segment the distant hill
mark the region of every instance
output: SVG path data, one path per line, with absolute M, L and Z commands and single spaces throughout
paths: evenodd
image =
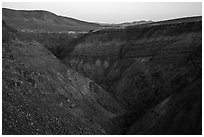
M 96 23 L 93 23 L 82 21 L 67 17 L 59 16 L 50 12 L 41 10 L 25 11 L 27 10 L 15 10 L 4 8 L 2 10 L 2 19 L 10 26 L 17 29 L 19 29 L 29 30 L 36 31 L 34 30 L 40 31 L 60 32 L 63 31 L 87 31 L 97 29 L 101 26 L 100 25 Z

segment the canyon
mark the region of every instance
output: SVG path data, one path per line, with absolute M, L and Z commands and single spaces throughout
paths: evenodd
M 96 30 L 89 29 L 86 33 L 78 33 L 74 34 L 54 32 L 24 32 L 19 30 L 11 23 L 3 18 L 2 27 L 2 109 L 2 134 L 9 134 L 92 134 L 153 135 L 162 135 L 179 134 L 183 135 L 196 134 L 202 134 L 202 17 L 189 17 L 177 19 L 157 22 L 152 22 L 136 25 L 129 25 L 121 27 L 108 27 L 96 28 Z M 29 29 L 34 30 L 31 26 Z

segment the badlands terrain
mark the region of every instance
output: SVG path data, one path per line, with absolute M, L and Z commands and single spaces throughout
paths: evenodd
M 81 21 L 66 17 L 58 16 L 52 13 L 45 11 L 18 11 L 7 9 L 2 9 L 2 106 L 2 133 L 5 134 L 19 135 L 38 134 L 44 135 L 51 134 L 59 135 L 66 134 L 100 135 L 104 134 L 141 135 L 167 135 L 174 134 L 179 135 L 202 134 L 202 16 L 190 17 L 156 22 L 150 21 L 145 21 L 114 25 L 106 25 Z

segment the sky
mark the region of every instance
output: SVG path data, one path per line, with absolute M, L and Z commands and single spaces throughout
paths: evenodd
M 165 3 L 159 2 L 125 2 L 127 3 L 121 2 L 108 2 L 104 3 L 84 2 L 86 3 L 80 2 L 76 3 L 72 2 L 65 3 L 55 2 L 26 2 L 3 2 L 2 5 L 3 8 L 9 8 L 19 10 L 44 10 L 52 12 L 58 15 L 70 17 L 81 20 L 90 22 L 107 23 L 117 23 L 137 21 L 144 20 L 148 20 L 157 21 L 176 18 L 191 16 L 202 16 L 202 2 L 168 2 L 170 3 L 164 2 Z

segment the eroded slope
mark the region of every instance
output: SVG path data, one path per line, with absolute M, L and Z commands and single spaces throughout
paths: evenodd
M 201 17 L 196 17 L 192 18 L 178 19 L 177 20 L 154 23 L 146 25 L 128 27 L 124 29 L 106 29 L 93 32 L 79 38 L 75 42 L 71 42 L 76 46 L 72 53 L 65 56 L 64 61 L 65 63 L 70 65 L 81 74 L 91 78 L 108 91 L 115 97 L 128 112 L 120 117 L 112 119 L 112 121 L 118 121 L 118 125 L 121 129 L 119 132 L 113 131 L 118 134 L 152 134 L 150 133 L 159 134 L 201 134 L 201 128 L 187 132 L 190 126 L 193 130 L 200 124 L 199 120 L 194 123 L 194 117 L 192 115 L 194 112 L 201 117 L 199 103 L 193 107 L 198 108 L 197 110 L 191 109 L 188 116 L 192 116 L 192 120 L 191 122 L 185 124 L 185 120 L 180 120 L 177 125 L 177 130 L 173 130 L 172 122 L 169 126 L 169 130 L 162 129 L 169 124 L 168 121 L 172 120 L 181 113 L 185 113 L 186 108 L 182 108 L 180 112 L 173 111 L 174 107 L 179 104 L 183 105 L 186 102 L 196 101 L 195 97 L 192 101 L 189 93 L 194 91 L 189 87 L 197 77 L 201 77 L 202 59 L 201 60 L 202 50 L 202 26 Z M 165 104 L 165 109 L 172 113 L 165 113 L 165 117 L 161 120 L 163 123 L 163 127 L 153 127 L 152 131 L 147 128 L 152 128 L 152 127 L 144 127 L 144 132 L 139 130 L 127 132 L 127 128 L 131 126 L 140 116 L 145 115 L 146 112 L 172 95 L 173 95 L 173 100 L 178 100 L 177 104 L 170 109 Z M 186 94 L 190 96 L 187 98 L 183 97 L 188 101 L 182 101 L 181 97 L 177 97 L 177 92 L 186 89 L 190 92 L 185 92 L 178 96 Z M 181 132 L 176 132 L 182 128 L 178 125 L 180 121 L 181 125 L 189 124 L 189 126 L 184 126 Z M 198 88 L 198 94 L 201 94 L 201 88 Z M 148 125 L 148 121 L 144 121 L 144 125 Z M 167 116 L 171 114 L 175 115 L 170 118 Z M 140 122 L 133 128 L 137 129 Z M 201 98 L 199 98 L 197 102 L 201 102 Z M 186 104 L 190 107 L 192 105 Z M 157 123 L 155 118 L 155 123 Z
M 109 93 L 89 79 L 82 76 L 65 65 L 40 43 L 33 41 L 21 41 L 15 36 L 15 32 L 11 32 L 4 23 L 3 35 L 2 56 L 3 67 L 2 72 L 3 77 L 2 84 L 2 107 L 3 105 L 2 112 L 3 134 L 108 134 L 104 129 L 112 125 L 108 119 L 117 115 L 123 111 L 117 102 L 111 97 Z

